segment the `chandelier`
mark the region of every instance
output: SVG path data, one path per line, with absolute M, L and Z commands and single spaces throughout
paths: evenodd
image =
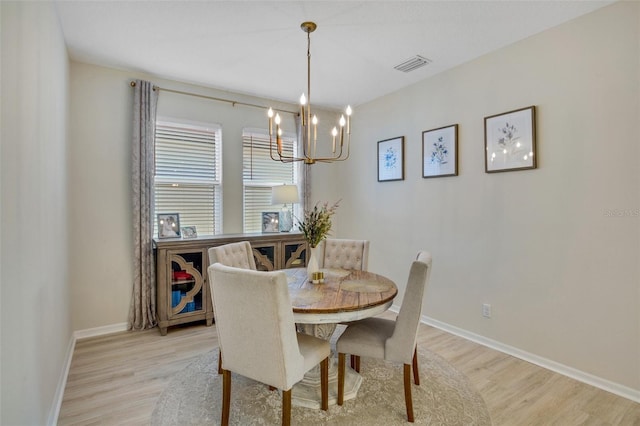
M 311 62 L 310 47 L 310 35 L 318 26 L 313 22 L 303 22 L 300 27 L 307 35 L 307 92 L 302 94 L 300 98 L 300 109 L 302 148 L 302 156 L 294 156 L 283 153 L 281 118 L 279 114 L 275 113 L 271 107 L 268 111 L 270 150 L 270 155 L 273 160 L 287 163 L 301 161 L 309 165 L 318 162 L 328 163 L 346 160 L 349 156 L 350 134 L 350 121 L 352 110 L 348 105 L 344 113 L 339 121 L 339 126 L 332 129 L 331 155 L 317 157 L 317 131 L 318 119 L 316 115 L 312 113 L 310 79 L 311 75 L 310 66 Z M 326 147 L 321 151 L 326 152 Z

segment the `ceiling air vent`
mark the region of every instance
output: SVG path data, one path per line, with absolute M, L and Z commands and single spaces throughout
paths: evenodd
M 417 55 L 409 59 L 394 67 L 394 69 L 407 73 L 421 67 L 426 65 L 432 62 L 430 59 Z

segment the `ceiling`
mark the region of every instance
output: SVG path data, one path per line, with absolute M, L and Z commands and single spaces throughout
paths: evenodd
M 148 73 L 154 76 L 288 102 L 296 102 L 307 85 L 307 35 L 299 28 L 302 21 L 314 21 L 319 27 L 311 35 L 311 100 L 314 105 L 337 109 L 349 104 L 356 106 L 419 81 L 604 6 L 613 1 L 556 0 L 552 1 L 198 1 L 90 1 L 54 0 L 70 56 L 73 60 L 131 71 Z M 408 73 L 398 71 L 393 67 L 416 55 L 427 57 L 432 63 Z

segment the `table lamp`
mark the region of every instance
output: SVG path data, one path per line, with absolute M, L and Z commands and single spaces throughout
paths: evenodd
M 292 211 L 287 206 L 288 202 L 292 204 L 299 202 L 298 189 L 296 185 L 285 185 L 276 186 L 272 187 L 272 205 L 282 204 L 283 206 L 279 216 L 279 232 L 290 232 L 293 226 L 293 222 Z

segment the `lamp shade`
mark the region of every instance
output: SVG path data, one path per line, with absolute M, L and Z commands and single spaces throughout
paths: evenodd
M 281 185 L 272 187 L 272 204 L 282 204 L 295 203 L 299 202 L 298 189 L 297 185 Z

